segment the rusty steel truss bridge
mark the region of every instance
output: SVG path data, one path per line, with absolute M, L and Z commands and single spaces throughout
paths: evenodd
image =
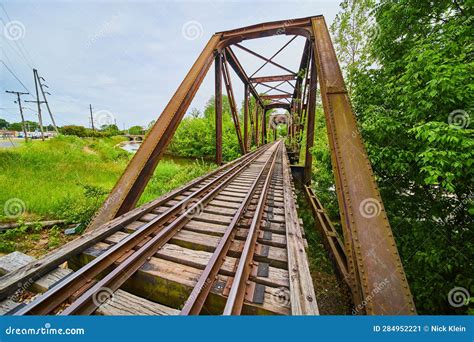
M 17 315 L 130 314 L 168 315 L 225 314 L 272 314 L 317 315 L 319 311 L 306 253 L 307 244 L 302 223 L 298 216 L 295 191 L 290 164 L 302 151 L 305 155 L 301 181 L 318 229 L 339 275 L 350 288 L 354 305 L 360 314 L 404 315 L 417 314 L 391 229 L 350 102 L 325 20 L 322 16 L 302 18 L 264 23 L 217 33 L 212 36 L 150 131 L 84 234 L 41 259 L 27 262 L 0 278 L 0 308 L 3 313 Z M 215 118 L 216 170 L 140 207 L 136 205 L 176 130 L 212 64 L 215 71 Z M 339 236 L 318 199 L 310 189 L 317 91 L 319 92 L 324 112 L 343 235 Z M 225 87 L 242 156 L 226 164 L 222 164 L 222 97 Z M 277 35 L 289 40 L 269 59 L 241 44 L 248 40 L 260 40 Z M 293 70 L 275 61 L 275 57 L 297 38 L 305 40 L 298 70 Z M 232 69 L 244 86 L 243 122 L 240 121 L 230 75 Z M 262 66 L 250 76 L 235 54 L 236 49 L 262 60 Z M 26 284 L 38 292 L 28 303 L 4 302 Z M 276 135 L 266 132 L 279 124 L 286 124 L 291 146 L 286 146 Z M 282 71 L 273 75 L 256 76 L 268 64 Z M 376 215 L 366 213 L 364 206 L 368 201 L 380 205 Z M 268 115 L 271 109 L 285 109 L 288 114 Z

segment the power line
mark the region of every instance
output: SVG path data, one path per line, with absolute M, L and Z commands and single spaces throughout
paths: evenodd
M 8 66 L 3 60 L 0 60 L 7 69 L 14 77 L 23 87 L 27 92 L 31 94 L 31 92 L 29 90 L 24 84 L 16 75 Z
M 28 93 L 20 92 L 16 91 L 12 91 L 6 90 L 6 93 L 15 94 L 17 95 L 17 102 L 19 106 L 20 113 L 22 122 L 22 126 L 24 134 L 25 142 L 27 142 L 27 134 L 25 122 L 22 108 L 21 101 L 21 95 L 28 95 Z
M 27 59 L 25 52 L 22 50 L 20 46 L 16 40 L 13 40 L 13 41 L 16 45 L 16 49 L 10 44 L 9 40 L 5 38 L 6 39 L 4 39 L 7 43 L 17 54 L 17 55 L 21 57 L 28 67 L 28 68 L 32 68 L 33 67 L 33 63 Z M 5 28 L 7 24 L 1 17 L 0 20 L 3 23 L 4 27 Z
M 24 44 L 21 40 L 14 40 L 14 42 L 18 48 L 19 51 L 24 55 L 26 60 L 30 62 L 26 64 L 30 64 L 31 63 L 30 67 L 33 68 L 35 64 Z M 9 22 L 13 22 L 12 21 L 8 13 L 3 5 L 4 4 L 0 4 L 5 14 L 9 21 Z M 2 23 L 3 22 L 5 26 L 5 24 L 2 19 Z M 20 45 L 21 43 L 21 47 Z M 23 51 L 22 49 L 23 47 Z

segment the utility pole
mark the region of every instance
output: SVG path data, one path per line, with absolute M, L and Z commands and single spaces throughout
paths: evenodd
M 44 132 L 42 119 L 41 108 L 41 103 L 44 103 L 44 101 L 40 101 L 39 98 L 39 94 L 36 73 L 36 69 L 33 69 L 34 75 L 34 79 L 36 94 L 36 101 L 24 101 L 27 102 L 33 102 L 37 104 L 38 112 L 38 118 L 41 134 L 42 139 L 43 141 L 45 140 L 44 136 Z
M 50 108 L 45 94 L 52 95 L 49 93 L 44 91 L 43 87 L 45 87 L 49 88 L 47 85 L 42 83 L 41 80 L 45 81 L 43 77 L 39 77 L 37 69 L 33 69 L 33 71 L 35 79 L 35 87 L 36 85 L 36 78 L 38 81 L 38 83 L 43 96 L 44 102 L 45 103 L 49 113 L 52 123 L 53 126 L 56 132 L 59 133 L 58 129 L 56 125 L 55 121 Z M 39 100 L 38 97 L 37 100 Z
M 17 96 L 17 101 L 16 101 L 19 105 L 20 112 L 22 123 L 22 127 L 23 129 L 25 142 L 27 142 L 28 141 L 26 128 L 21 103 L 21 95 L 28 95 L 29 93 L 20 92 L 12 91 L 8 91 L 7 89 L 6 93 L 16 94 Z
M 95 131 L 93 116 L 92 107 L 90 103 L 90 115 L 92 130 Z

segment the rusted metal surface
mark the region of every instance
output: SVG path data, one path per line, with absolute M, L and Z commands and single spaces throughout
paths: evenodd
M 234 215 L 225 233 L 221 239 L 212 256 L 189 297 L 181 311 L 181 315 L 194 315 L 199 314 L 208 296 L 215 278 L 217 275 L 224 261 L 235 233 L 238 221 L 242 218 L 251 200 L 257 189 L 257 187 L 261 181 L 268 166 L 273 165 L 277 153 L 274 151 L 271 158 L 268 159 L 265 166 L 261 170 L 259 174 L 250 187 L 249 190 L 241 204 Z M 270 172 L 268 173 L 267 178 L 271 178 Z
M 220 75 L 222 71 L 237 135 L 242 153 L 251 148 L 247 142 L 251 140 L 258 146 L 265 144 L 267 137 L 266 111 L 275 108 L 289 109 L 291 118 L 288 127 L 288 134 L 295 149 L 288 152 L 299 156 L 304 129 L 307 126 L 305 177 L 308 184 L 311 176 L 311 150 L 314 131 L 314 115 L 316 100 L 316 72 L 319 80 L 328 133 L 337 194 L 342 220 L 348 278 L 355 304 L 365 303 L 361 311 L 371 314 L 412 314 L 416 311 L 387 218 L 349 101 L 342 76 L 323 16 L 315 16 L 260 24 L 214 34 L 143 143 L 89 227 L 95 228 L 133 209 L 150 178 L 157 164 L 216 55 L 226 58 L 246 87 L 245 98 L 251 93 L 256 100 L 250 119 L 253 139 L 249 139 L 246 125 L 243 139 L 227 64 L 216 59 L 216 162 L 222 163 L 222 129 L 219 121 L 222 88 Z M 270 63 L 290 74 L 284 75 L 248 76 L 232 50 L 231 45 L 241 49 L 265 61 L 261 68 Z M 269 59 L 239 44 L 245 40 L 271 36 L 276 34 L 292 36 L 288 42 Z M 294 71 L 274 61 L 273 57 L 290 44 L 298 35 L 307 38 L 298 70 Z M 258 84 L 270 89 L 261 96 L 254 88 Z M 293 87 L 292 94 L 279 88 L 285 82 Z M 382 283 L 388 283 L 388 291 L 376 291 Z M 316 60 L 316 66 L 310 67 L 311 55 Z M 376 210 L 376 215 L 367 214 L 367 208 Z M 250 111 L 246 102 L 245 122 Z M 266 82 L 281 82 L 275 86 L 266 84 Z M 275 100 L 265 106 L 263 100 L 270 100 Z M 270 94 L 276 90 L 279 94 Z
M 263 68 L 269 63 L 270 63 L 279 67 L 285 69 L 285 68 L 275 63 L 273 60 L 276 56 L 288 46 L 291 42 L 295 40 L 297 36 L 294 36 L 286 43 L 276 52 L 269 58 L 267 59 L 265 59 L 265 63 L 260 66 L 250 77 L 252 77 L 255 75 Z M 293 73 L 287 69 L 285 70 L 288 71 L 291 73 Z
M 316 107 L 317 78 L 316 65 L 313 57 L 310 70 L 310 83 L 308 103 L 308 107 L 306 115 L 307 119 L 306 126 L 306 140 L 305 159 L 304 182 L 307 186 L 311 183 L 312 175 L 312 154 L 311 150 L 313 146 L 314 140 L 315 113 Z
M 92 299 L 94 294 L 98 292 L 100 288 L 107 287 L 113 291 L 117 290 L 124 281 L 145 262 L 149 256 L 154 254 L 158 247 L 170 239 L 173 234 L 190 219 L 189 213 L 205 203 L 209 202 L 225 185 L 244 169 L 266 149 L 251 154 L 241 162 L 236 164 L 225 171 L 215 179 L 192 193 L 149 222 L 144 224 L 138 230 L 109 249 L 91 262 L 37 299 L 15 313 L 15 315 L 42 315 L 50 313 L 77 291 L 84 289 L 84 293 L 70 306 L 62 313 L 67 314 L 91 314 L 97 306 Z M 123 262 L 99 282 L 91 282 L 98 276 L 123 257 Z M 133 250 L 142 244 L 138 251 Z
M 299 35 L 307 37 L 310 37 L 311 19 L 314 18 L 322 18 L 322 16 L 311 17 L 283 20 L 258 24 L 227 31 L 221 32 L 223 41 L 227 44 L 233 44 L 244 40 L 253 39 L 285 34 L 286 35 Z
M 224 81 L 226 88 L 228 99 L 229 104 L 231 111 L 231 115 L 233 120 L 236 133 L 241 151 L 242 155 L 246 153 L 246 148 L 242 136 L 239 120 L 239 116 L 237 111 L 237 107 L 233 91 L 230 74 L 227 64 L 226 58 L 224 56 L 223 71 Z
M 289 111 L 290 111 L 290 104 L 286 103 L 278 102 L 274 102 L 267 105 L 266 104 L 267 109 L 275 109 L 280 108 L 285 109 Z
M 252 262 L 255 250 L 258 230 L 261 223 L 266 198 L 270 185 L 270 181 L 274 170 L 276 158 L 273 157 L 265 182 L 251 223 L 240 259 L 237 268 L 223 314 L 226 315 L 237 315 L 241 313 L 248 281 L 252 267 Z M 275 154 L 279 154 L 281 146 L 279 146 Z
M 249 106 L 249 98 L 250 94 L 249 93 L 249 85 L 245 83 L 244 88 L 244 106 L 243 110 L 244 122 L 244 138 L 245 150 L 248 151 L 250 147 L 248 134 Z
M 264 99 L 284 99 L 292 97 L 292 95 L 288 93 L 289 94 L 280 94 L 266 95 L 262 95 L 261 98 Z
M 342 76 L 326 24 L 323 18 L 312 18 L 312 24 L 315 40 L 315 57 L 317 62 L 322 98 L 327 124 L 342 223 L 345 233 L 344 239 L 348 248 L 347 254 L 352 256 L 354 278 L 360 279 L 362 298 L 366 299 L 365 306 L 367 314 L 415 314 L 415 308 L 411 294 L 382 201 L 363 142 L 358 130 L 355 117 L 351 107 Z M 376 290 L 388 282 L 385 292 Z
M 291 74 L 296 75 L 296 73 L 289 69 L 261 55 L 239 44 L 235 44 L 235 46 L 247 52 L 252 55 L 261 59 L 265 61 L 265 63 L 269 63 L 284 70 L 285 71 L 289 72 Z
M 222 75 L 223 61 L 222 54 L 216 51 L 215 62 L 215 114 L 216 150 L 216 164 L 221 166 L 222 162 Z
M 348 262 L 343 243 L 327 214 L 324 208 L 310 187 L 304 186 L 305 195 L 310 205 L 311 210 L 315 219 L 315 225 L 323 238 L 323 242 L 336 268 L 341 279 L 342 279 L 350 286 L 348 267 Z
M 244 84 L 249 86 L 249 90 L 257 101 L 258 101 L 260 105 L 264 104 L 254 86 L 250 81 L 244 69 L 235 55 L 233 51 L 230 46 L 226 48 L 225 47 L 225 52 L 227 61 Z
M 296 80 L 297 76 L 293 74 L 287 74 L 289 75 L 284 75 L 266 76 L 256 77 L 250 78 L 250 82 L 253 83 L 262 83 L 269 82 L 286 81 Z

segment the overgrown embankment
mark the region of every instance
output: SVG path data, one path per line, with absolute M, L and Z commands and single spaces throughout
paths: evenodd
M 63 219 L 70 223 L 80 223 L 85 226 L 99 207 L 120 176 L 133 155 L 115 146 L 124 139 L 120 137 L 98 138 L 80 138 L 72 136 L 60 136 L 46 141 L 34 141 L 16 148 L 0 149 L 0 222 L 23 222 L 56 219 Z M 184 163 L 180 161 L 179 165 L 171 160 L 161 161 L 140 200 L 139 204 L 149 201 L 211 170 L 213 165 L 199 161 Z M 59 229 L 54 228 L 45 233 L 38 227 L 20 227 L 0 235 L 0 252 L 8 252 L 14 250 L 29 252 L 39 243 L 46 250 L 58 246 L 66 240 Z

